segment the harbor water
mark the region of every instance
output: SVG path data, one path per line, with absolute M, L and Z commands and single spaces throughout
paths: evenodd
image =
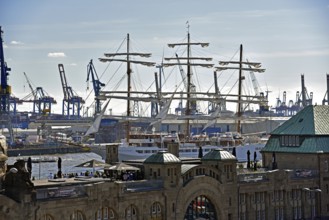
M 84 173 L 87 171 L 92 172 L 103 168 L 99 167 L 95 168 L 81 167 L 75 167 L 78 165 L 93 159 L 100 161 L 105 162 L 102 157 L 94 153 L 73 153 L 71 154 L 58 154 L 34 156 L 31 156 L 31 158 L 35 158 L 40 157 L 40 158 L 49 157 L 54 158 L 54 157 L 58 159 L 60 157 L 62 161 L 61 169 L 63 174 L 79 174 Z M 54 174 L 57 174 L 58 170 L 58 165 L 57 160 L 53 162 L 44 162 L 32 163 L 32 176 L 36 179 L 46 179 L 52 177 L 53 179 Z M 7 161 L 7 165 L 13 165 L 18 159 L 23 157 L 9 157 Z M 24 158 L 29 157 L 25 156 Z

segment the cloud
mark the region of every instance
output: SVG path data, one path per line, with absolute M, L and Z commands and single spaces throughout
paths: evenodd
M 10 44 L 15 45 L 23 45 L 23 43 L 22 42 L 13 40 L 13 41 L 10 42 Z
M 66 57 L 65 53 L 63 52 L 50 52 L 49 54 L 48 52 L 48 57 L 55 58 L 62 57 Z

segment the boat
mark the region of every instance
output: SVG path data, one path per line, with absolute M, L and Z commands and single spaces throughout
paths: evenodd
M 178 65 L 183 79 L 184 86 L 187 91 L 179 93 L 181 99 L 185 94 L 186 106 L 179 109 L 181 116 L 186 122 L 186 133 L 182 134 L 176 133 L 170 133 L 142 131 L 136 132 L 130 130 L 129 118 L 131 117 L 131 111 L 130 102 L 135 99 L 131 94 L 143 94 L 143 92 L 134 92 L 130 91 L 130 79 L 129 75 L 131 72 L 129 56 L 136 53 L 130 53 L 127 45 L 127 53 L 119 53 L 117 54 L 127 56 L 127 60 L 119 59 L 111 59 L 107 57 L 117 56 L 114 54 L 104 54 L 106 58 L 99 58 L 102 62 L 113 61 L 123 61 L 127 62 L 128 90 L 126 93 L 122 92 L 117 94 L 124 94 L 123 96 L 111 95 L 114 91 L 108 92 L 101 91 L 100 96 L 106 97 L 108 101 L 105 106 L 105 109 L 111 99 L 118 98 L 127 100 L 127 125 L 128 131 L 125 138 L 120 140 L 118 151 L 119 161 L 129 160 L 144 159 L 159 151 L 167 150 L 167 144 L 171 142 L 177 142 L 179 147 L 179 157 L 184 158 L 196 158 L 200 155 L 199 150 L 202 149 L 203 156 L 210 151 L 219 148 L 227 150 L 231 152 L 235 151 L 238 161 L 247 161 L 247 152 L 257 155 L 257 160 L 261 160 L 261 154 L 258 152 L 265 146 L 265 142 L 259 138 L 254 142 L 247 142 L 240 134 L 240 129 L 235 133 L 223 133 L 219 135 L 211 137 L 204 132 L 201 134 L 191 135 L 190 128 L 190 120 L 195 119 L 203 115 L 198 112 L 196 107 L 196 103 L 199 99 L 196 92 L 190 77 L 190 68 L 193 64 L 189 61 L 199 59 L 208 61 L 212 58 L 199 58 L 187 56 L 180 59 L 176 53 L 176 58 L 165 58 L 166 61 L 174 60 L 178 63 L 171 63 L 162 64 L 163 66 Z M 166 116 L 170 103 L 176 94 L 176 90 L 173 92 L 166 92 L 172 96 L 163 99 L 163 95 L 159 95 L 159 91 L 151 93 L 144 92 L 148 97 L 145 98 L 139 97 L 135 100 L 149 102 L 161 100 L 163 107 L 150 123 L 150 127 L 154 126 L 156 123 L 160 123 Z M 213 106 L 212 113 L 209 118 L 209 123 L 205 126 L 204 130 L 214 124 L 220 112 L 226 112 L 226 108 L 223 108 L 223 103 L 227 102 L 220 94 L 216 86 L 214 94 L 208 92 L 202 95 L 213 96 L 210 98 L 203 98 L 204 101 L 212 102 Z M 100 154 L 104 159 L 106 156 L 106 145 L 114 143 L 90 144 L 91 151 Z M 93 124 L 87 132 L 88 135 L 97 132 L 102 117 L 105 110 L 103 107 L 102 113 L 94 120 L 98 125 Z M 241 105 L 244 101 L 241 92 L 241 86 L 239 86 L 239 95 L 236 95 L 239 106 L 239 111 L 237 115 L 238 123 L 237 128 L 240 128 L 241 109 Z M 203 47 L 208 45 L 208 43 L 191 43 L 189 31 L 187 43 L 181 44 L 169 44 L 168 46 L 173 47 L 177 45 L 186 45 L 189 52 L 191 45 L 200 45 Z M 188 60 L 183 64 L 188 66 L 186 77 L 180 60 Z M 196 64 L 203 67 L 213 67 L 213 64 Z M 139 64 L 151 65 L 151 63 L 139 61 L 133 61 Z M 242 84 L 242 77 L 240 72 L 239 83 Z M 142 56 L 149 58 L 150 54 L 144 54 Z M 247 96 L 248 100 L 259 97 L 253 97 Z M 247 63 L 251 65 L 260 65 L 257 63 Z M 126 39 L 129 46 L 129 34 Z M 241 61 L 240 59 L 240 63 L 246 63 Z M 216 71 L 215 78 L 217 80 Z
M 43 162 L 41 163 L 57 162 L 58 158 L 57 157 L 49 156 L 32 156 L 34 157 L 30 157 L 31 158 L 31 162 L 34 163 L 39 163 Z M 28 159 L 29 157 L 18 157 L 17 160 L 25 160 L 23 161 L 28 162 Z
M 221 148 L 232 153 L 235 151 L 235 156 L 239 162 L 248 162 L 247 152 L 249 151 L 253 156 L 256 151 L 257 161 L 262 159 L 260 151 L 266 144 L 267 138 L 261 138 L 257 136 L 253 136 L 252 141 L 250 141 L 250 137 L 246 138 L 242 138 L 240 137 L 237 139 L 233 132 L 225 132 L 209 138 L 208 134 L 198 135 L 193 135 L 189 141 L 184 142 L 180 142 L 178 137 L 184 135 L 159 133 L 158 134 L 152 133 L 149 134 L 140 132 L 142 133 L 135 133 L 130 136 L 129 143 L 126 139 L 122 139 L 120 143 L 100 143 L 98 144 L 94 143 L 90 145 L 91 151 L 99 155 L 104 159 L 106 158 L 106 145 L 118 145 L 118 153 L 119 161 L 136 160 L 143 160 L 156 153 L 162 151 L 168 151 L 168 144 L 173 143 L 177 143 L 179 147 L 179 158 L 198 158 L 200 153 L 200 147 L 202 151 L 202 156 L 213 150 Z

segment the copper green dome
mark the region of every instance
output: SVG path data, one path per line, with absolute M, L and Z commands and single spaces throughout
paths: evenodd
M 145 159 L 144 163 L 151 164 L 166 164 L 181 163 L 181 160 L 179 158 L 172 154 L 166 151 L 160 151 L 150 156 L 146 159 Z
M 201 158 L 201 161 L 215 161 L 232 160 L 237 160 L 235 156 L 234 156 L 229 152 L 225 150 L 221 149 L 216 149 L 212 150 Z

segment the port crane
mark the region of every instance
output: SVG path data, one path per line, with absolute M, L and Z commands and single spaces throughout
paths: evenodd
M 186 75 L 183 69 L 178 56 L 177 53 L 175 54 L 177 61 L 178 65 L 181 76 L 185 91 L 187 91 L 187 87 L 189 86 L 187 82 Z M 177 115 L 180 111 L 181 116 L 185 109 L 183 107 L 183 99 L 181 94 L 181 100 L 180 100 L 177 108 L 175 108 L 175 112 Z M 195 92 L 195 87 L 191 82 L 191 88 L 190 86 L 191 92 Z M 194 107 L 191 107 L 191 110 L 192 112 L 196 110 L 192 108 Z M 192 91 L 192 88 L 194 88 L 194 91 Z M 192 104 L 190 105 L 192 106 Z
M 326 102 L 328 106 L 329 104 L 329 74 L 326 74 L 327 89 L 327 90 L 323 99 L 322 104 L 323 105 L 325 105 Z M 327 95 L 327 100 L 326 98 Z
M 93 84 L 93 88 L 95 95 L 95 114 L 100 113 L 101 111 L 101 102 L 99 98 L 98 97 L 100 94 L 101 87 L 104 87 L 105 85 L 104 83 L 100 82 L 100 81 L 97 74 L 96 70 L 93 64 L 93 60 L 91 59 L 87 67 L 87 83 L 90 79 L 90 75 L 91 76 L 91 80 Z
M 22 99 L 24 103 L 25 102 L 29 102 L 33 103 L 33 109 L 32 114 L 37 115 L 49 115 L 51 114 L 51 110 L 52 104 L 57 104 L 56 100 L 53 97 L 49 96 L 47 92 L 41 87 L 37 87 L 34 89 L 30 80 L 25 72 L 24 71 L 24 75 L 31 91 L 31 93 L 26 96 Z
M 268 93 L 271 91 L 266 91 L 266 95 L 265 96 L 264 92 L 260 91 L 260 86 L 258 81 L 253 70 L 249 72 L 251 80 L 254 90 L 256 96 L 264 97 L 263 98 L 264 102 L 260 102 L 259 107 L 259 114 L 264 114 L 262 113 L 267 112 L 269 111 L 268 100 Z M 252 66 L 250 65 L 248 65 L 251 70 L 252 68 Z M 249 62 L 248 60 L 247 58 L 247 62 Z M 260 67 L 260 66 L 261 65 L 257 66 Z
M 59 71 L 64 95 L 62 109 L 62 114 L 65 115 L 70 118 L 71 116 L 79 118 L 80 117 L 80 113 L 82 106 L 85 102 L 83 98 L 77 95 L 73 90 L 71 86 L 68 86 L 64 68 L 64 64 L 58 64 Z
M 10 109 L 10 101 L 9 103 L 11 91 L 11 87 L 12 86 L 8 85 L 8 78 L 9 74 L 8 72 L 12 70 L 9 68 L 4 60 L 3 42 L 2 35 L 3 32 L 0 26 L 0 53 L 1 73 L 1 89 L 0 94 L 1 98 L 0 107 L 0 112 L 3 113 L 9 113 Z
M 7 66 L 7 64 L 4 59 L 3 40 L 2 36 L 3 32 L 1 26 L 0 27 L 0 64 L 1 72 L 0 93 L 0 127 L 5 127 L 8 129 L 10 138 L 9 141 L 10 144 L 13 144 L 14 141 L 13 126 L 11 122 L 12 117 L 10 116 L 16 114 L 16 104 L 20 104 L 23 102 L 17 98 L 11 95 L 11 87 L 8 83 L 8 80 L 9 72 L 12 69 Z

